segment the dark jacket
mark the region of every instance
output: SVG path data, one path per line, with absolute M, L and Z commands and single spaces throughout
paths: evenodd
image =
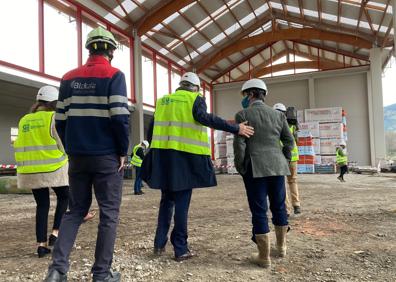
M 234 141 L 235 166 L 238 172 L 243 175 L 246 173 L 249 164 L 251 163 L 254 178 L 273 176 L 290 175 L 288 161 L 291 157 L 291 151 L 294 146 L 294 141 L 284 114 L 271 108 L 261 101 L 255 101 L 249 108 L 237 113 L 235 119 L 237 123 L 247 121 L 250 126 L 254 127 L 255 133 L 250 139 L 239 136 L 235 136 Z M 283 150 L 280 142 L 281 140 L 283 144 Z
M 151 188 L 174 191 L 179 191 L 191 189 L 216 186 L 217 183 L 210 156 L 199 155 L 168 149 L 150 149 L 144 159 L 142 166 L 142 178 Z M 204 98 L 198 96 L 193 106 L 193 116 L 195 120 L 205 126 L 219 130 L 225 131 L 236 134 L 239 130 L 239 125 L 229 124 L 224 120 L 212 114 L 207 113 L 207 107 Z M 149 143 L 151 143 L 152 137 L 154 120 L 152 120 L 147 133 Z
M 102 155 L 115 154 L 126 157 L 129 144 L 129 117 L 128 104 L 125 79 L 124 74 L 119 70 L 111 66 L 108 60 L 102 56 L 90 56 L 86 64 L 65 74 L 61 81 L 55 119 L 56 121 L 56 128 L 68 155 Z

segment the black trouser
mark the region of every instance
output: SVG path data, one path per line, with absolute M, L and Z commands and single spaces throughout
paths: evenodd
M 188 213 L 191 199 L 192 191 L 191 189 L 187 190 L 174 192 L 162 190 L 158 219 L 157 227 L 154 242 L 154 247 L 158 249 L 164 248 L 168 239 L 168 234 L 171 223 L 172 216 L 174 213 L 174 227 L 171 234 L 171 242 L 174 247 L 175 256 L 178 257 L 184 255 L 189 251 L 187 242 L 188 234 Z
M 340 176 L 339 176 L 342 180 L 344 175 L 346 172 L 347 174 L 348 169 L 347 165 L 344 165 L 340 167 Z
M 94 279 L 104 279 L 109 273 L 113 257 L 114 245 L 116 237 L 116 230 L 118 223 L 122 192 L 122 183 L 123 171 L 117 172 L 120 164 L 118 155 L 106 155 L 104 156 L 69 156 L 69 169 L 70 201 L 70 211 L 66 213 L 62 220 L 57 241 L 56 241 L 53 252 L 53 262 L 49 269 L 55 269 L 61 273 L 66 273 L 69 268 L 69 256 L 77 235 L 80 226 L 91 205 L 92 199 L 92 186 L 100 209 L 100 222 L 98 228 L 95 255 L 95 260 L 92 270 Z
M 49 188 L 41 188 L 37 189 L 32 189 L 32 192 L 37 205 L 36 208 L 36 238 L 38 243 L 43 243 L 47 241 L 48 216 L 50 205 Z M 56 195 L 57 199 L 57 203 L 54 218 L 53 229 L 58 230 L 60 226 L 62 217 L 67 210 L 69 195 L 69 186 L 63 186 L 61 187 L 56 187 L 52 188 Z

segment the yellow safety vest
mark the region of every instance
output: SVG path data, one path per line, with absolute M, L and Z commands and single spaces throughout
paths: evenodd
M 171 95 L 167 95 L 157 100 L 154 118 L 154 127 L 151 148 L 162 149 L 171 149 L 199 155 L 206 155 L 211 156 L 209 139 L 206 127 L 195 121 L 192 112 L 193 106 L 196 99 L 200 94 L 183 90 L 178 90 Z
M 58 149 L 57 142 L 51 135 L 51 124 L 54 112 L 42 111 L 38 111 L 38 112 L 25 115 L 20 121 L 19 124 L 18 136 L 14 143 L 15 158 L 17 163 L 17 172 L 23 174 L 52 172 L 60 168 L 66 164 L 68 160 L 66 155 Z
M 345 164 L 347 164 L 348 160 L 348 158 L 346 154 L 342 155 L 341 155 L 340 151 L 342 151 L 342 149 L 338 148 L 337 147 L 336 154 L 336 163 L 340 165 Z
M 294 125 L 290 125 L 289 127 L 291 134 L 292 132 L 294 143 L 294 147 L 292 151 L 291 152 L 292 156 L 291 161 L 294 162 L 299 160 L 299 154 L 298 147 L 294 138 L 294 134 L 296 130 L 296 126 Z
M 133 156 L 131 160 L 131 164 L 135 166 L 136 167 L 141 167 L 142 163 L 143 160 L 137 155 L 136 154 L 137 151 L 140 147 L 141 149 L 141 144 L 136 145 L 133 149 Z

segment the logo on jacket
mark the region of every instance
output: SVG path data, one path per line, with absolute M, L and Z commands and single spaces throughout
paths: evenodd
M 85 83 L 74 81 L 72 81 L 71 84 L 71 88 L 81 90 L 95 90 L 96 88 L 96 83 L 90 82 L 92 83 Z
M 173 101 L 168 97 L 163 97 L 165 98 L 161 99 L 161 105 L 168 105 Z

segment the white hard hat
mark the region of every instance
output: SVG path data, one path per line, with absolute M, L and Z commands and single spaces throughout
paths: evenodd
M 180 81 L 181 82 L 185 81 L 197 86 L 200 87 L 200 79 L 196 73 L 191 72 L 187 72 L 183 74 Z
M 267 92 L 267 87 L 263 80 L 255 78 L 254 78 L 245 82 L 242 87 L 241 92 L 242 92 L 248 89 L 252 88 L 256 88 L 260 89 L 265 90 L 266 94 Z
M 339 144 L 341 146 L 347 147 L 346 146 L 346 142 L 343 140 L 341 140 Z
M 273 107 L 274 110 L 283 111 L 281 112 L 286 112 L 287 109 L 286 108 L 284 104 L 280 103 L 276 103 Z
M 41 101 L 52 102 L 58 100 L 59 91 L 58 90 L 56 87 L 46 85 L 40 88 L 36 97 L 36 100 L 39 101 L 39 100 Z
M 143 140 L 145 141 L 142 141 L 142 143 L 147 149 L 149 146 L 149 142 L 147 140 Z

